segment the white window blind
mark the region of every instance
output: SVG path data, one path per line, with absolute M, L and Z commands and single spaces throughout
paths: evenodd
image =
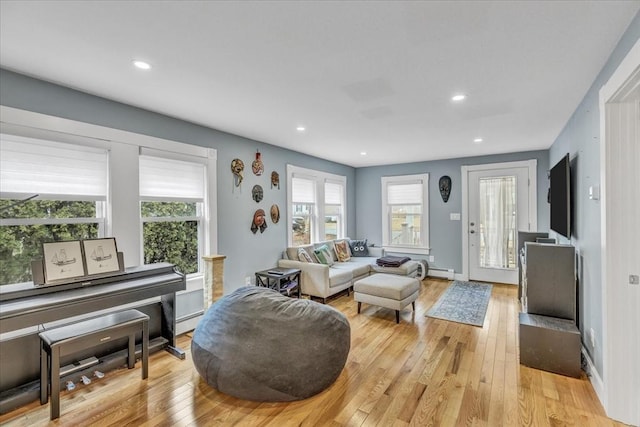
M 35 194 L 60 196 L 64 195 L 66 199 L 89 200 L 106 200 L 108 185 L 108 150 L 37 139 L 0 134 L 0 192 L 3 197 L 11 197 L 17 194 L 30 195 Z
M 295 203 L 315 203 L 315 182 L 312 180 L 296 177 L 292 177 L 292 201 Z
M 422 182 L 415 182 L 417 183 L 395 184 L 389 183 L 387 189 L 387 203 L 391 205 L 400 204 L 418 204 L 422 203 L 423 186 Z
M 343 199 L 342 195 L 343 191 L 343 185 L 330 182 L 325 182 L 325 204 L 337 205 L 341 205 Z
M 140 175 L 140 196 L 144 198 L 201 201 L 205 196 L 205 166 L 201 163 L 141 155 L 139 159 Z

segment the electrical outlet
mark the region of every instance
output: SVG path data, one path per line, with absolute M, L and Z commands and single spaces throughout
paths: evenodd
M 247 285 L 247 286 L 251 285 L 251 278 L 252 277 L 249 276 L 245 277 L 245 285 Z
M 593 328 L 590 328 L 589 333 L 589 339 L 591 346 L 592 349 L 595 348 L 595 334 Z
M 435 257 L 432 255 L 430 255 L 429 258 L 429 262 L 433 262 L 435 261 Z

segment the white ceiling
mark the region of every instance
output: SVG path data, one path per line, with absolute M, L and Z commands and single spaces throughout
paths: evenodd
M 481 1 L 431 2 L 211 1 L 0 1 L 0 63 L 1 67 L 199 124 L 356 167 L 541 149 L 549 148 L 586 93 L 640 6 L 640 1 Z M 133 58 L 148 61 L 154 68 L 146 72 L 132 67 Z M 458 91 L 469 95 L 464 103 L 453 104 L 449 98 Z M 300 124 L 308 127 L 305 133 L 295 131 Z M 472 143 L 475 137 L 483 137 L 483 144 Z

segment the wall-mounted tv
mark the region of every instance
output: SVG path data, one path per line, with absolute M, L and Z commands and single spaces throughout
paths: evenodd
M 568 153 L 550 170 L 550 186 L 549 191 L 550 213 L 550 228 L 554 231 L 562 235 L 567 238 L 570 238 L 571 232 L 571 198 L 570 157 Z

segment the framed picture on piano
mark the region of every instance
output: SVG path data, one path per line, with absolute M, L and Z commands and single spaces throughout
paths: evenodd
M 119 262 L 115 238 L 102 238 L 98 239 L 88 239 L 82 241 L 85 258 L 87 274 L 92 275 L 121 271 L 122 267 Z
M 81 245 L 80 241 L 67 241 L 43 243 L 43 266 L 45 283 L 50 283 L 62 280 L 75 278 L 84 276 L 86 274 L 84 266 Z

